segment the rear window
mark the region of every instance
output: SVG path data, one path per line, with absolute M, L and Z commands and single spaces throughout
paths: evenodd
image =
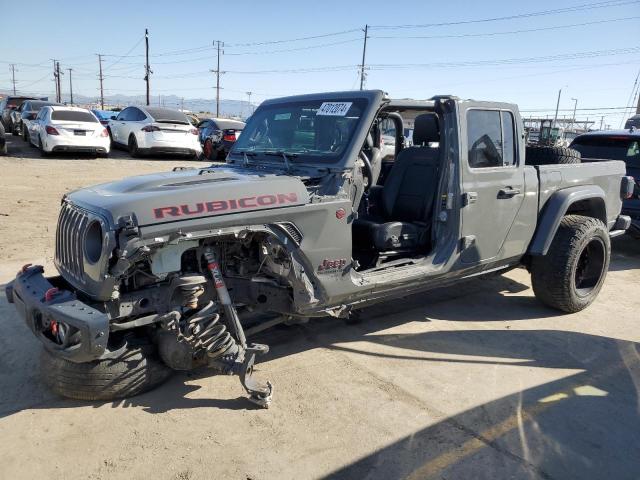
M 626 162 L 628 166 L 640 168 L 640 138 L 596 136 L 588 136 L 581 138 L 577 138 L 571 145 L 572 148 L 580 152 L 583 158 L 621 160 Z
M 52 120 L 66 121 L 85 122 L 97 123 L 98 121 L 92 113 L 88 112 L 81 111 L 61 110 L 54 110 L 51 115 Z
M 218 126 L 220 129 L 224 129 L 224 130 L 228 129 L 241 130 L 244 128 L 244 123 L 236 121 L 226 120 L 215 120 L 215 122 Z
M 164 123 L 191 124 L 186 116 L 186 115 L 181 112 L 175 110 L 158 108 L 146 108 L 147 111 L 156 122 Z
M 54 105 L 53 103 L 44 101 L 31 101 L 29 105 L 31 111 L 37 111 L 41 109 L 41 108 L 45 106 Z

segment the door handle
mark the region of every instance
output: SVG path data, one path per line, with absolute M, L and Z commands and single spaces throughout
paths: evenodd
M 517 195 L 521 193 L 521 190 L 516 188 L 509 187 L 505 187 L 505 188 L 499 190 L 497 198 L 500 199 L 507 199 Z

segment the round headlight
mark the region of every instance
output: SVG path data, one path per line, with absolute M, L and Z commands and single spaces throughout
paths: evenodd
M 85 255 L 88 261 L 93 264 L 97 263 L 101 258 L 103 243 L 103 236 L 102 227 L 99 221 L 93 220 L 87 228 L 85 235 L 85 240 L 84 245 Z

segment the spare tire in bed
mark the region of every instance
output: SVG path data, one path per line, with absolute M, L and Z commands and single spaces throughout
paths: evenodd
M 578 151 L 570 148 L 564 147 L 534 146 L 526 146 L 526 153 L 525 164 L 534 166 L 541 165 L 566 164 L 574 164 L 581 163 L 581 156 Z

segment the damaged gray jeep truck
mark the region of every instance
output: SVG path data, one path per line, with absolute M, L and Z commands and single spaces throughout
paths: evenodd
M 248 342 L 247 337 L 277 323 L 305 322 L 314 317 L 350 318 L 359 308 L 482 275 L 522 266 L 531 271 L 534 294 L 547 306 L 571 313 L 587 307 L 596 297 L 604 281 L 610 259 L 610 237 L 623 233 L 631 221 L 620 214 L 622 200 L 634 189 L 621 161 L 527 166 L 522 123 L 516 105 L 439 96 L 425 101 L 387 99 L 382 91 L 357 91 L 298 96 L 266 101 L 255 111 L 224 165 L 139 176 L 74 191 L 64 197 L 57 227 L 55 263 L 60 276 L 46 277 L 41 266 L 25 266 L 6 290 L 7 297 L 43 344 L 42 369 L 46 381 L 58 394 L 79 399 L 109 399 L 138 394 L 160 383 L 173 371 L 208 366 L 218 373 L 238 375 L 252 402 L 268 407 L 273 387 L 253 376 L 254 361 L 269 347 Z M 382 125 L 396 135 L 394 161 L 381 161 Z M 404 136 L 405 128 L 413 127 L 412 147 Z

